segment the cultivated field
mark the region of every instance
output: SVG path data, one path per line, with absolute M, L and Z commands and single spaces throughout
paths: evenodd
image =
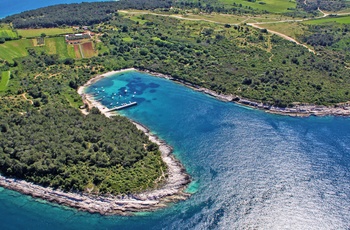
M 233 8 L 233 3 L 240 4 L 243 6 L 248 6 L 254 8 L 254 9 L 265 10 L 272 13 L 278 13 L 289 12 L 288 8 L 296 8 L 296 1 L 294 0 L 260 0 L 253 1 L 241 0 L 219 0 L 219 2 L 224 4 L 228 6 L 232 6 Z
M 328 23 L 335 23 L 346 24 L 350 24 L 350 16 L 341 16 L 339 17 L 330 17 L 318 19 L 305 21 L 302 23 L 313 25 Z
M 81 47 L 81 49 L 83 53 L 83 57 L 85 58 L 89 58 L 97 55 L 96 54 L 96 53 L 94 49 L 93 44 L 92 42 L 87 42 L 89 43 L 84 43 L 80 45 Z
M 11 63 L 13 63 L 13 59 L 16 58 L 23 57 L 28 55 L 28 53 L 26 48 L 30 47 L 34 47 L 33 46 L 32 40 L 26 39 L 20 39 L 22 40 L 9 41 L 5 42 L 5 43 L 0 45 L 0 58 L 5 60 Z
M 45 38 L 44 45 L 39 47 L 37 47 L 34 49 L 43 51 L 49 54 L 57 54 L 61 57 L 59 58 L 66 58 L 71 57 L 68 52 L 67 44 L 66 43 L 64 37 L 55 37 L 53 38 Z
M 78 44 L 79 45 L 74 45 L 74 48 L 75 58 L 82 58 L 82 54 L 83 55 L 80 50 L 80 45 Z
M 0 89 L 0 91 L 5 91 L 7 87 L 10 77 L 10 71 L 2 71 L 1 74 Z
M 48 36 L 49 36 L 74 33 L 73 29 L 71 28 L 46 28 L 42 29 L 21 29 L 17 30 L 18 34 L 19 35 L 25 38 L 30 37 L 37 37 L 42 36 L 40 35 L 44 33 Z

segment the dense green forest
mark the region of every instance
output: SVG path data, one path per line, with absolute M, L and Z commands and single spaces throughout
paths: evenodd
M 315 55 L 302 47 L 273 35 L 243 25 L 235 26 L 213 24 L 202 22 L 195 22 L 181 21 L 177 19 L 148 15 L 139 17 L 143 20 L 143 24 L 120 17 L 110 22 L 107 26 L 120 28 L 120 30 L 111 30 L 105 33 L 101 40 L 110 51 L 103 53 L 104 59 L 101 65 L 108 70 L 120 67 L 132 66 L 149 69 L 156 72 L 166 73 L 189 82 L 212 89 L 220 93 L 230 93 L 263 102 L 286 107 L 294 102 L 303 102 L 321 104 L 330 104 L 349 100 L 348 92 L 349 80 L 349 73 L 343 64 L 343 59 L 335 54 Z
M 306 11 L 310 12 L 311 11 L 316 11 L 319 7 L 321 10 L 330 11 L 339 11 L 343 9 L 345 9 L 350 6 L 350 5 L 349 1 L 343 0 L 297 0 L 298 6 Z
M 76 91 L 77 86 L 81 85 L 97 72 L 86 62 L 75 63 L 74 59 L 59 59 L 58 55 L 51 55 L 33 50 L 29 50 L 30 55 L 17 61 L 11 66 L 5 63 L 0 64 L 0 70 L 11 70 L 10 82 L 7 91 L 1 93 L 0 102 L 0 174 L 7 176 L 27 180 L 44 186 L 48 186 L 66 191 L 81 191 L 106 194 L 127 194 L 161 186 L 164 181 L 167 169 L 161 158 L 157 145 L 153 143 L 126 118 L 118 116 L 110 119 L 99 113 L 98 109 L 93 109 L 88 116 L 84 116 L 77 108 L 83 103 Z
M 102 193 L 123 194 L 140 191 L 158 186 L 155 182 L 166 169 L 160 157 L 157 145 L 150 143 L 145 135 L 123 117 L 117 117 L 109 119 L 94 112 L 84 118 L 77 109 L 56 105 L 44 106 L 40 111 L 30 107 L 23 113 L 13 113 L 1 110 L 0 130 L 1 134 L 0 143 L 0 168 L 3 175 L 23 179 L 43 185 L 62 189 L 66 191 L 92 191 Z
M 124 0 L 119 1 L 86 3 L 76 4 L 62 4 L 41 8 L 6 17 L 0 21 L 4 23 L 12 23 L 15 28 L 46 28 L 62 26 L 73 26 L 82 25 L 87 26 L 107 21 L 112 18 L 118 9 L 145 9 L 166 8 L 170 8 L 171 4 L 171 0 L 134 0 L 132 1 Z

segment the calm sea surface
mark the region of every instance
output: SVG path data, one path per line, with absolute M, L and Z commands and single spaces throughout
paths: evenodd
M 28 197 L 15 192 L 0 188 L 0 229 L 350 229 L 350 119 L 337 117 L 309 118 L 293 118 L 267 114 L 261 111 L 247 109 L 231 103 L 225 103 L 167 80 L 136 72 L 127 72 L 115 77 L 106 78 L 91 86 L 87 91 L 96 94 L 108 108 L 129 101 L 137 101 L 139 105 L 122 111 L 122 114 L 144 124 L 175 148 L 175 154 L 183 163 L 194 181 L 188 189 L 195 194 L 189 199 L 153 213 L 141 213 L 134 217 L 103 216 L 81 212 Z
M 83 2 L 94 2 L 103 1 L 101 0 L 30 0 L 32 1 L 26 0 L 0 0 L 0 18 L 6 17 L 6 16 L 25 11 L 30 10 L 36 9 L 42 7 L 58 4 L 80 3 Z

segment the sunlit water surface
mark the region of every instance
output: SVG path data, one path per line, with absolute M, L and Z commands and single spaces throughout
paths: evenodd
M 137 106 L 122 110 L 122 114 L 149 127 L 152 131 L 174 147 L 176 157 L 183 163 L 194 181 L 188 190 L 195 193 L 189 199 L 153 213 L 141 213 L 134 217 L 104 216 L 86 213 L 36 200 L 18 193 L 4 189 L 0 189 L 0 216 L 2 229 L 166 229 L 348 229 L 350 225 L 350 119 L 338 117 L 308 118 L 293 118 L 268 114 L 260 111 L 243 108 L 232 103 L 225 103 L 175 83 L 171 81 L 132 71 L 98 81 L 87 89 L 87 93 L 91 93 L 107 107 L 111 108 L 130 101 L 138 101 Z
M 95 2 L 104 1 L 102 0 L 30 0 L 32 1 L 26 0 L 0 0 L 0 18 L 2 18 L 13 14 L 20 13 L 24 11 L 31 10 L 52 5 L 61 4 L 77 3 L 86 2 Z

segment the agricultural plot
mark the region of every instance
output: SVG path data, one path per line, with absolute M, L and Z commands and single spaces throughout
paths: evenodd
M 82 54 L 83 55 L 80 50 L 81 50 L 79 45 L 74 45 L 74 50 L 75 58 L 82 58 Z
M 10 71 L 2 71 L 1 74 L 0 87 L 0 91 L 5 91 L 7 87 L 8 83 L 10 79 Z
M 36 37 L 40 37 L 43 33 L 47 35 L 48 36 L 60 35 L 65 34 L 74 33 L 73 29 L 71 28 L 47 28 L 43 29 L 21 29 L 17 30 L 18 34 L 19 35 L 25 38 Z
M 92 42 L 90 42 L 86 43 L 80 44 L 81 50 L 83 54 L 84 59 L 85 58 L 89 58 L 97 55 L 96 54 L 96 53 L 94 49 L 93 44 Z
M 224 4 L 228 6 L 233 6 L 233 3 L 236 3 L 237 5 L 248 6 L 253 8 L 254 9 L 265 10 L 272 13 L 281 13 L 290 11 L 289 9 L 297 8 L 296 7 L 296 1 L 292 0 L 249 0 L 251 1 L 243 0 L 219 0 L 219 2 Z
M 33 45 L 32 40 L 25 39 L 21 39 L 21 40 L 10 41 L 3 43 L 5 44 L 0 44 L 0 58 L 5 60 L 9 62 L 9 63 L 13 63 L 13 59 L 26 56 L 28 55 L 27 48 L 32 47 L 33 47 Z
M 319 19 L 304 21 L 303 23 L 311 25 L 323 24 L 328 23 L 333 23 L 346 24 L 350 24 L 350 16 L 342 16 L 338 17 L 328 17 Z
M 66 58 L 70 57 L 68 53 L 67 45 L 63 37 L 57 37 L 53 38 L 45 38 L 44 46 L 40 47 L 37 47 L 38 50 L 42 50 L 49 54 L 57 54 L 61 57 L 59 58 Z

